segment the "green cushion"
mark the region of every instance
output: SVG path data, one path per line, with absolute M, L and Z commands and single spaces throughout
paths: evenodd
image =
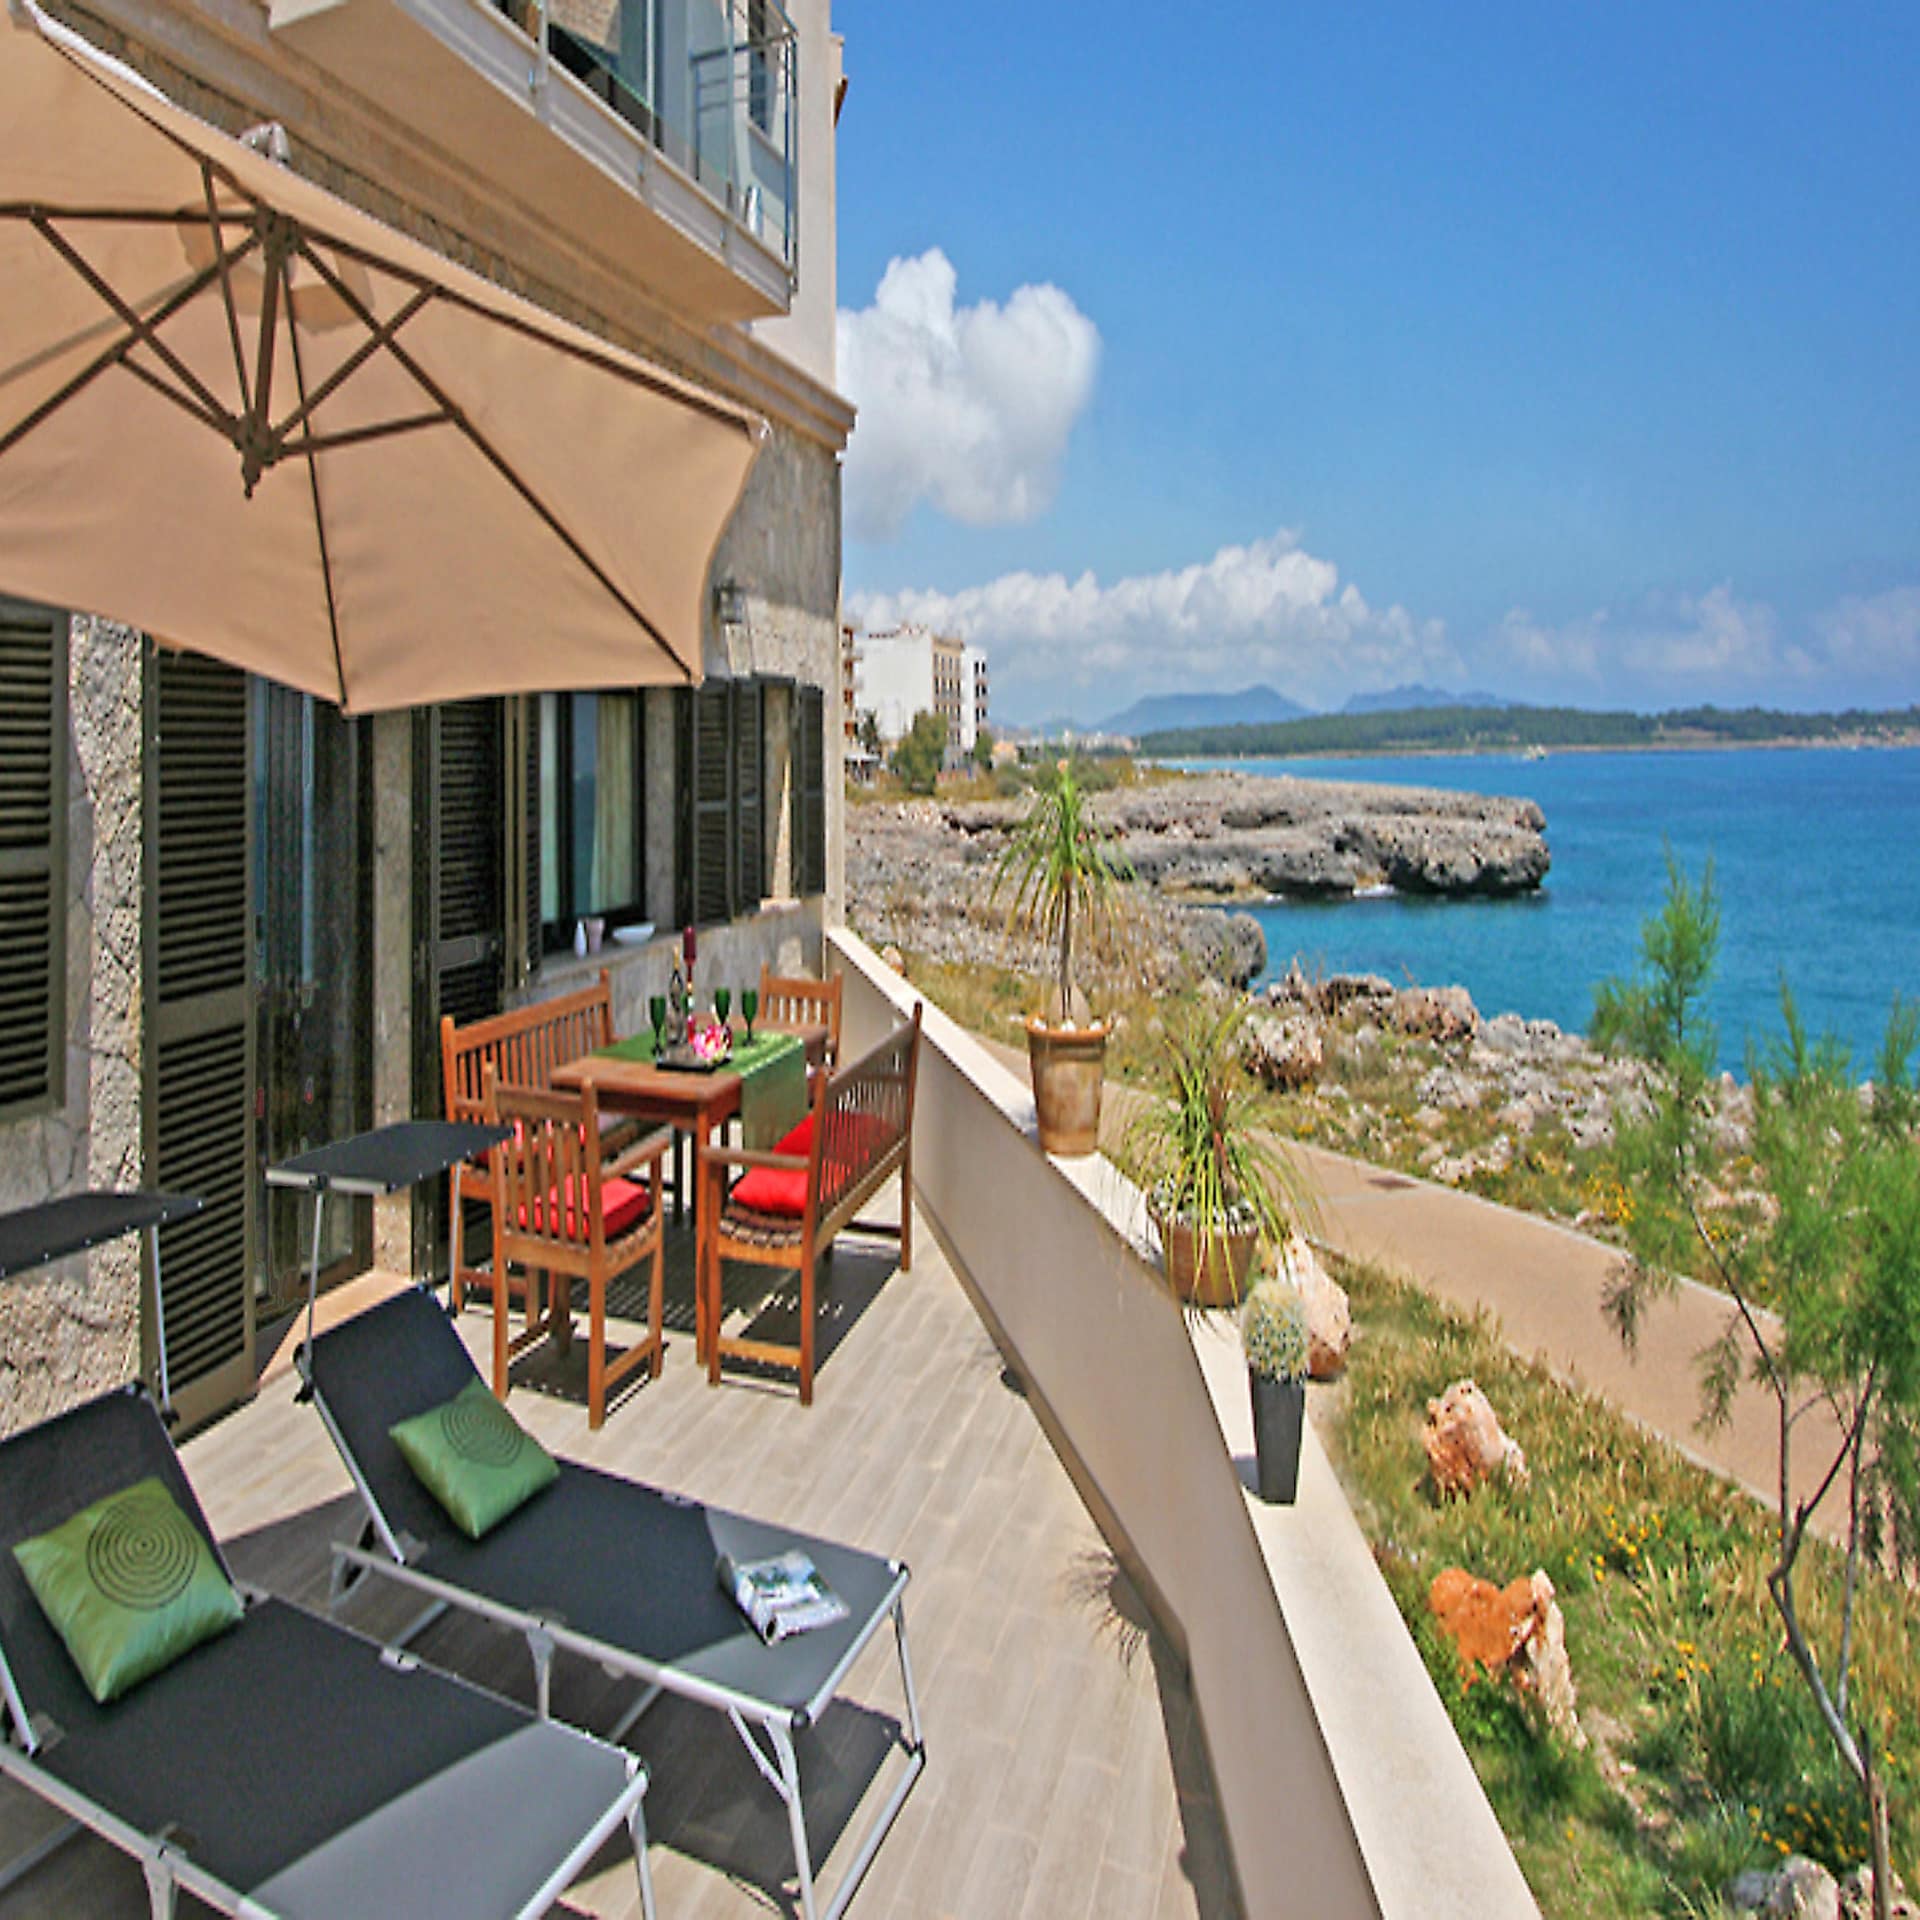
M 558 1476 L 558 1466 L 537 1440 L 524 1431 L 478 1377 L 447 1402 L 390 1428 L 390 1434 L 413 1471 L 465 1534 L 477 1540 Z
M 157 1477 L 148 1477 L 83 1509 L 49 1532 L 17 1544 L 12 1550 L 41 1607 L 62 1638 L 94 1699 L 104 1705 L 241 1619 L 244 1607 L 201 1532 Z

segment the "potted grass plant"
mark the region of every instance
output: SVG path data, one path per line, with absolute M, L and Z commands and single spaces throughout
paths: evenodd
M 1125 912 L 1125 885 L 1133 873 L 1110 832 L 1097 821 L 1070 762 L 1063 760 L 1016 825 L 995 872 L 991 898 L 1009 894 L 1008 926 L 1037 934 L 1054 954 L 1051 1014 L 1030 1015 L 1026 1023 L 1040 1144 L 1049 1153 L 1082 1156 L 1097 1147 L 1106 1046 L 1112 1023 L 1091 1016 L 1076 985 L 1076 964 L 1086 952 L 1109 952 Z
M 1262 1501 L 1290 1505 L 1296 1496 L 1309 1360 L 1309 1339 L 1306 1307 L 1297 1289 L 1285 1280 L 1263 1279 L 1249 1293 L 1241 1312 L 1241 1335 L 1249 1369 L 1255 1442 L 1258 1492 Z
M 1277 1262 L 1302 1201 L 1297 1177 L 1258 1131 L 1257 1090 L 1240 1066 L 1247 1012 L 1244 1002 L 1223 998 L 1217 1004 L 1202 1000 L 1170 1020 L 1155 1097 L 1143 1103 L 1127 1126 L 1127 1155 L 1146 1190 L 1148 1211 L 1160 1237 L 1167 1280 L 1181 1299 L 1199 1307 L 1231 1306 L 1240 1300 L 1261 1247 Z

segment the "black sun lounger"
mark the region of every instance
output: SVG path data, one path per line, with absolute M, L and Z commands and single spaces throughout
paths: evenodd
M 662 1691 L 725 1712 L 789 1815 L 804 1920 L 832 1920 L 842 1912 L 926 1762 L 906 1643 L 903 1601 L 909 1573 L 900 1563 L 725 1512 L 563 1460 L 558 1480 L 476 1542 L 460 1533 L 414 1476 L 388 1435 L 392 1425 L 444 1402 L 478 1375 L 459 1335 L 431 1294 L 411 1289 L 318 1336 L 310 1360 L 317 1404 L 365 1503 L 367 1519 L 358 1544 L 336 1546 L 337 1570 L 348 1582 L 363 1572 L 392 1578 L 433 1602 L 484 1617 L 527 1637 L 544 1714 L 555 1652 L 571 1652 L 640 1681 L 646 1691 L 610 1735 L 617 1739 Z M 860 1652 L 891 1617 L 907 1710 L 902 1775 L 868 1829 L 831 1903 L 817 1911 L 793 1735 L 821 1717 Z M 716 1557 L 756 1558 L 802 1548 L 850 1609 L 848 1619 L 768 1646 L 749 1627 L 716 1580 Z
M 155 1475 L 226 1567 L 151 1399 L 132 1385 L 0 1442 L 0 1686 L 5 1722 L 0 1771 L 141 1863 L 155 1920 L 171 1914 L 181 1888 L 229 1914 L 284 1918 L 379 1913 L 453 1920 L 544 1912 L 623 1822 L 633 1835 L 644 1912 L 653 1914 L 640 1807 L 647 1776 L 632 1755 L 561 1727 L 291 1605 L 256 1597 L 240 1621 L 104 1707 L 95 1703 L 10 1550 L 108 1494 Z M 21 1877 L 52 1850 L 44 1843 L 0 1875 L 0 1888 Z

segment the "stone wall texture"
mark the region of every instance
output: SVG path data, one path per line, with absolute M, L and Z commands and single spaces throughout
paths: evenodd
M 109 622 L 76 616 L 69 639 L 68 883 L 65 1098 L 51 1111 L 0 1127 L 0 1207 L 13 1208 L 97 1186 L 138 1184 L 141 1174 L 141 648 L 137 633 Z M 0 1432 L 15 1431 L 124 1380 L 140 1363 L 140 1247 L 131 1240 L 59 1263 L 0 1290 Z

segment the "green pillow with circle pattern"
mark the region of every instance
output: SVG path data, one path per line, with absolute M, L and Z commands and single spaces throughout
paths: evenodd
M 240 1620 L 245 1609 L 203 1534 L 157 1477 L 149 1476 L 80 1510 L 56 1528 L 15 1545 L 12 1551 L 40 1605 L 59 1634 L 95 1701 L 104 1705 Z
M 416 1476 L 468 1537 L 477 1540 L 558 1476 L 558 1466 L 540 1443 L 523 1429 L 480 1379 L 474 1378 L 452 1399 L 392 1427 L 389 1433 Z

